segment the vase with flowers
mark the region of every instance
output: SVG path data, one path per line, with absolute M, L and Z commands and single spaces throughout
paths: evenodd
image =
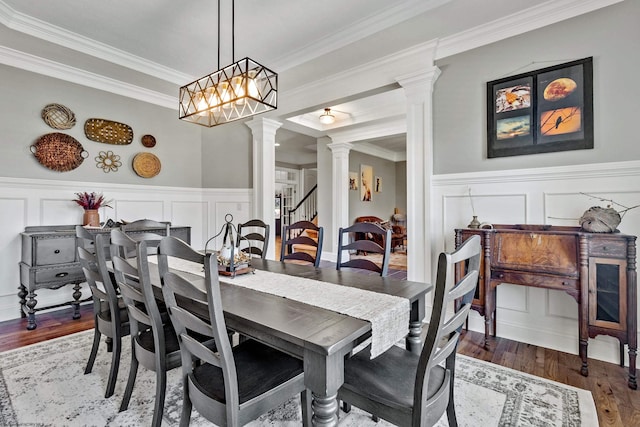
M 75 202 L 84 209 L 83 226 L 98 227 L 100 226 L 99 207 L 110 207 L 110 201 L 106 201 L 103 195 L 93 192 L 80 192 L 76 194 Z

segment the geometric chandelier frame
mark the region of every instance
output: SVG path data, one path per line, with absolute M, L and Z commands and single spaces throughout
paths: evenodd
M 212 127 L 272 110 L 277 108 L 277 73 L 248 58 L 245 58 L 180 88 L 179 103 L 179 118 L 188 121 L 208 127 Z
M 179 118 L 183 120 L 209 127 L 215 126 L 269 111 L 277 108 L 278 74 L 251 59 L 246 57 L 184 86 L 180 87 L 179 100 Z M 235 1 L 232 0 L 232 58 L 235 54 Z M 218 68 L 220 63 L 220 0 L 218 0 Z

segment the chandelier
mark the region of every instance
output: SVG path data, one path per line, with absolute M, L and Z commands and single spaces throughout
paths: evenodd
M 218 1 L 218 70 L 180 88 L 179 101 L 179 118 L 194 123 L 209 127 L 215 126 L 269 111 L 277 108 L 277 73 L 247 57 L 220 69 L 220 0 Z M 232 60 L 235 60 L 234 46 L 235 42 L 235 1 L 232 0 Z

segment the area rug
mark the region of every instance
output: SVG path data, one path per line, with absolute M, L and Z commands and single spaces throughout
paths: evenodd
M 390 252 L 389 263 L 389 268 L 396 270 L 407 270 L 407 255 L 406 250 L 401 250 L 399 249 L 394 252 Z M 382 261 L 382 254 L 369 254 L 365 255 L 361 254 L 352 254 L 350 259 L 367 259 L 376 263 L 380 265 Z
M 140 368 L 128 411 L 117 412 L 125 388 L 130 356 L 129 340 L 125 340 L 120 372 L 114 396 L 108 399 L 103 398 L 110 362 L 110 355 L 102 344 L 92 374 L 82 375 L 91 347 L 92 331 L 87 331 L 6 352 L 0 354 L 0 426 L 136 426 L 149 425 L 151 421 L 155 387 L 154 373 Z M 463 356 L 458 356 L 455 389 L 458 420 L 461 426 L 597 426 L 598 422 L 594 403 L 590 392 Z M 299 399 L 293 399 L 249 424 L 253 427 L 302 425 Z M 182 399 L 179 368 L 169 372 L 163 426 L 178 426 Z M 386 421 L 373 422 L 370 416 L 356 408 L 347 414 L 340 412 L 339 425 L 343 427 L 390 426 Z M 193 411 L 191 426 L 212 425 Z M 447 426 L 446 417 L 437 426 Z

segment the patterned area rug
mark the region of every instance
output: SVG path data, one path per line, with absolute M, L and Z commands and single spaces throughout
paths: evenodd
M 118 409 L 125 387 L 130 357 L 129 340 L 126 340 L 115 395 L 108 399 L 103 398 L 110 362 L 110 355 L 102 344 L 92 374 L 82 375 L 91 348 L 92 330 L 6 352 L 0 354 L 0 426 L 129 426 L 150 425 L 155 387 L 154 373 L 140 368 L 129 409 L 118 414 Z M 594 402 L 590 392 L 459 355 L 456 376 L 456 405 L 459 424 L 465 426 L 576 426 L 589 427 L 598 425 Z M 253 427 L 302 425 L 298 399 L 293 399 L 249 424 Z M 163 426 L 178 426 L 181 404 L 180 369 L 174 369 L 169 374 Z M 374 423 L 368 414 L 354 408 L 349 414 L 340 413 L 340 427 L 390 426 L 385 422 Z M 194 411 L 191 426 L 204 426 L 211 425 Z M 448 426 L 445 417 L 437 426 Z

